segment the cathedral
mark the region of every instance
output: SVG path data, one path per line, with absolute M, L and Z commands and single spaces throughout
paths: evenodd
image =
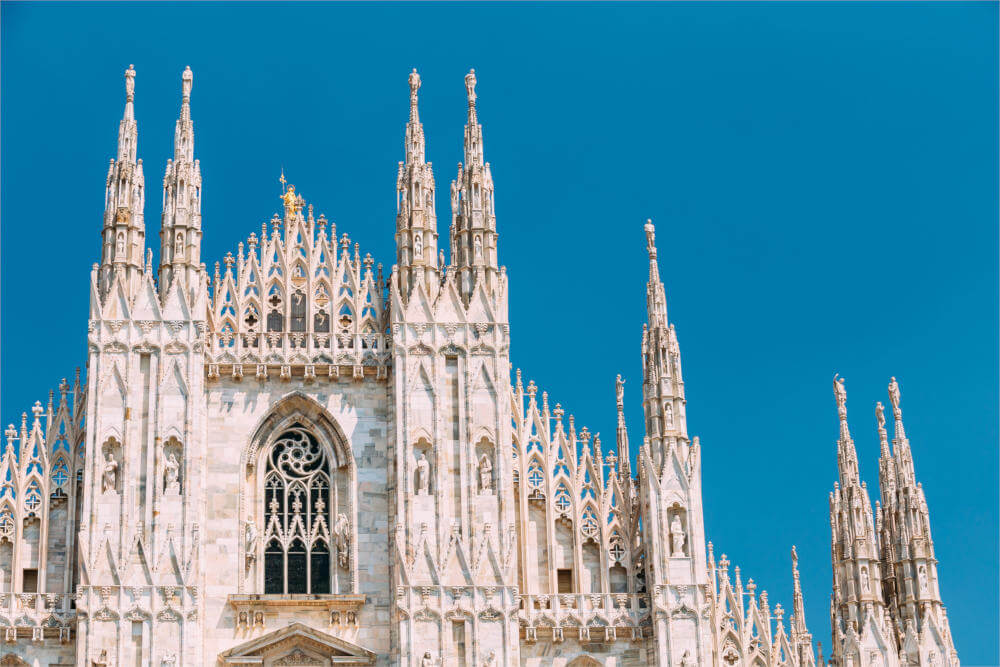
M 464 77 L 468 103 L 463 159 L 449 188 L 450 222 L 447 243 L 439 242 L 434 179 L 418 111 L 419 74 L 409 74 L 409 118 L 397 174 L 396 258 L 387 271 L 282 179 L 282 211 L 249 235 L 209 271 L 202 262 L 201 178 L 191 110 L 192 71 L 185 69 L 173 151 L 163 177 L 158 266 L 154 267 L 143 220 L 146 193 L 134 105 L 135 71 L 130 65 L 115 157 L 108 167 L 100 260 L 91 270 L 86 369 L 6 429 L 0 469 L 0 665 L 103 667 L 237 665 L 567 666 L 887 667 L 960 665 L 940 593 L 928 509 L 903 424 L 899 385 L 889 382 L 892 438 L 881 402 L 875 406 L 881 447 L 878 497 L 873 508 L 849 428 L 845 382 L 835 377 L 838 478 L 830 495 L 832 644 L 825 659 L 806 623 L 797 556 L 791 544 L 792 598 L 786 611 L 704 539 L 700 440 L 689 436 L 678 334 L 668 317 L 652 222 L 643 226 L 648 254 L 647 321 L 642 328 L 644 438 L 631 444 L 624 419 L 625 380 L 616 380 L 617 433 L 606 445 L 511 364 L 507 269 L 500 262 L 494 186 L 478 115 L 475 72 Z

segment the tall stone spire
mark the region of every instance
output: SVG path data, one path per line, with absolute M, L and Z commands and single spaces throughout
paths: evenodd
M 626 423 L 624 413 L 624 386 L 625 382 L 619 373 L 616 379 L 617 428 L 616 435 L 616 440 L 618 456 L 620 461 L 619 468 L 623 479 L 627 479 L 631 478 L 630 466 L 630 451 Z
M 816 664 L 811 635 L 806 624 L 804 606 L 804 598 L 801 587 L 800 575 L 798 567 L 798 556 L 794 544 L 791 550 L 793 584 L 793 612 L 790 622 L 790 636 L 792 647 L 796 654 L 797 664 L 801 667 L 811 667 Z
M 860 480 L 857 455 L 847 422 L 846 393 L 845 380 L 838 375 L 834 377 L 833 386 L 839 421 L 838 458 L 839 480 L 830 496 L 830 514 L 832 542 L 833 589 L 831 615 L 834 648 L 833 657 L 837 664 L 847 664 L 850 659 L 862 665 L 861 656 L 876 651 L 882 654 L 882 664 L 894 666 L 896 658 L 890 647 L 892 630 L 880 593 L 882 588 L 878 545 L 870 499 L 866 484 Z
M 649 279 L 647 285 L 647 323 L 644 327 L 642 345 L 644 376 L 643 395 L 647 421 L 647 430 L 654 462 L 660 467 L 666 450 L 673 446 L 680 446 L 685 453 L 688 445 L 686 422 L 684 387 L 680 363 L 680 353 L 675 330 L 667 318 L 665 289 L 659 273 L 655 240 L 655 228 L 650 219 L 644 224 L 649 258 Z
M 878 428 L 882 451 L 880 459 L 880 489 L 881 501 L 879 525 L 884 577 L 883 594 L 896 627 L 901 651 L 912 664 L 924 664 L 929 654 L 934 653 L 942 659 L 942 664 L 958 664 L 945 608 L 941 599 L 934 546 L 930 530 L 929 510 L 922 487 L 916 480 L 910 444 L 905 433 L 900 405 L 901 397 L 898 384 L 894 376 L 889 382 L 888 391 L 894 419 L 894 433 L 891 452 L 888 446 L 884 418 L 881 409 L 877 409 Z
M 431 164 L 425 161 L 425 139 L 422 124 L 419 119 L 418 92 L 422 82 L 415 68 L 409 76 L 410 100 L 410 113 L 405 134 L 405 161 L 399 163 L 397 182 L 397 204 L 396 239 L 400 294 L 404 300 L 408 299 L 411 291 L 418 284 L 422 284 L 431 300 L 435 299 L 440 283 L 440 268 L 438 264 L 438 239 L 434 197 L 435 187 Z
M 689 439 L 686 426 L 686 405 L 676 332 L 667 319 L 665 291 L 658 269 L 654 226 L 648 219 L 644 227 L 650 266 L 647 294 L 648 322 L 644 325 L 642 341 L 643 369 L 643 403 L 645 422 L 645 437 L 638 461 L 641 503 L 644 512 L 643 539 L 646 557 L 646 586 L 654 591 L 653 608 L 668 607 L 682 601 L 694 610 L 708 603 L 703 596 L 709 588 L 701 483 L 700 446 L 697 439 Z M 657 664 L 710 664 L 710 630 L 708 619 L 699 618 L 679 642 L 665 615 L 657 614 L 653 631 Z
M 102 298 L 108 294 L 116 275 L 128 294 L 133 294 L 142 275 L 145 249 L 145 233 L 143 213 L 144 201 L 144 180 L 141 159 L 137 159 L 137 127 L 134 110 L 135 69 L 130 65 L 125 75 L 126 101 L 123 116 L 119 126 L 117 157 L 111 160 L 107 176 L 104 221 L 102 233 L 102 254 L 99 276 L 99 288 Z
M 192 70 L 187 66 L 182 75 L 182 105 L 175 129 L 173 159 L 168 159 L 163 182 L 163 208 L 161 221 L 160 284 L 161 297 L 165 298 L 168 288 L 174 281 L 178 281 L 181 287 L 191 289 L 200 284 L 200 247 L 202 234 L 201 217 L 201 178 L 199 161 L 194 158 L 194 129 L 191 117 L 190 102 L 193 79 Z
M 475 89 L 477 82 L 474 70 L 470 70 L 465 79 L 468 103 L 468 119 L 465 127 L 464 144 L 465 164 L 459 163 L 457 179 L 451 185 L 452 231 L 452 261 L 458 272 L 459 289 L 463 299 L 468 303 L 476 286 L 482 284 L 489 294 L 495 292 L 499 274 L 494 197 L 494 187 L 489 163 L 485 162 L 484 156 L 482 128 L 478 121 Z

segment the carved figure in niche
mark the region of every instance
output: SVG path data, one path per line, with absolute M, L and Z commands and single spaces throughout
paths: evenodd
M 866 593 L 870 592 L 870 581 L 868 567 L 862 566 L 860 571 L 861 577 L 862 592 Z
M 674 514 L 673 518 L 670 525 L 671 543 L 671 557 L 681 557 L 685 556 L 684 547 L 685 538 L 679 514 Z
M 179 232 L 176 234 L 175 249 L 175 257 L 182 257 L 184 253 L 184 237 L 183 233 Z
M 496 664 L 496 650 L 491 650 L 486 659 L 482 663 L 483 667 L 494 667 Z
M 415 470 L 414 474 L 415 478 L 415 495 L 429 495 L 430 479 L 430 465 L 422 450 L 418 450 Z
M 345 513 L 339 513 L 335 524 L 334 531 L 336 535 L 336 541 L 338 556 L 338 560 L 341 567 L 347 567 L 348 560 L 349 538 L 349 523 Z
M 921 565 L 918 569 L 918 578 L 920 591 L 925 591 L 927 588 L 928 579 L 927 578 L 927 571 L 925 566 Z
M 179 464 L 175 453 L 171 451 L 167 453 L 166 460 L 164 464 L 164 495 L 177 495 L 180 493 L 179 470 Z
M 479 473 L 480 491 L 486 493 L 492 493 L 493 489 L 493 484 L 492 471 L 493 467 L 488 455 L 484 453 L 479 460 Z
M 420 667 L 434 667 L 434 660 L 430 651 L 426 651 L 423 656 L 420 663 Z
M 695 667 L 695 663 L 696 664 L 692 658 L 689 650 L 685 650 L 681 658 L 679 663 L 679 667 Z
M 123 255 L 125 251 L 125 238 L 124 233 L 119 233 L 117 237 L 117 255 Z
M 416 259 L 423 259 L 423 241 L 422 234 L 418 233 L 414 237 L 414 254 Z
M 665 406 L 665 422 L 667 428 L 672 428 L 674 425 L 674 418 L 673 407 L 670 403 Z
M 483 255 L 483 251 L 482 242 L 481 236 L 477 235 L 474 238 L 474 253 L 476 259 L 481 259 Z
M 177 664 L 177 658 L 176 654 L 172 652 L 167 652 L 164 656 L 161 662 L 161 667 L 171 667 Z
M 248 562 L 254 560 L 256 556 L 259 538 L 256 526 L 252 517 L 245 522 L 245 551 Z
M 111 448 L 106 448 L 102 479 L 102 492 L 116 491 L 117 487 L 117 474 L 118 464 L 114 457 L 113 452 Z

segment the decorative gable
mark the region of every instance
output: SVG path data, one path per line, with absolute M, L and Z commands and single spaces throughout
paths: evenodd
M 242 644 L 220 654 L 220 663 L 225 665 L 278 667 L 325 665 L 375 665 L 376 654 L 352 643 L 299 623 L 292 623 L 285 627 Z

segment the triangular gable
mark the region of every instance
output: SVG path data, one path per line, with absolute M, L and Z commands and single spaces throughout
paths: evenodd
M 376 654 L 362 647 L 298 622 L 294 622 L 285 627 L 239 645 L 221 653 L 219 657 L 223 665 L 236 665 L 262 662 L 265 657 L 274 660 L 287 656 L 298 655 L 296 652 L 328 658 L 335 658 L 334 662 L 339 665 L 374 665 L 376 660 Z

